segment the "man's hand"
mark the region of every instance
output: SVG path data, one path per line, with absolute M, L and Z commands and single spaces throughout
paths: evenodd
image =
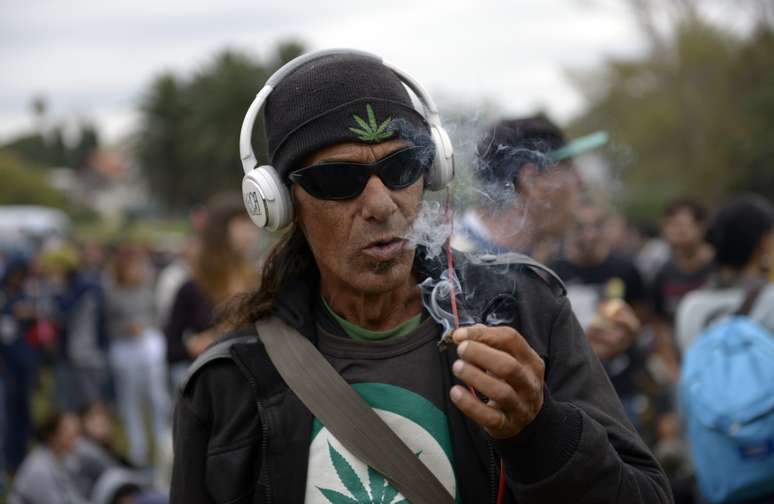
M 625 302 L 618 300 L 612 300 L 600 305 L 595 318 L 586 329 L 586 334 L 592 349 L 600 360 L 605 360 L 616 356 L 628 349 L 635 340 L 639 332 L 641 325 L 632 308 Z
M 464 387 L 456 385 L 450 391 L 451 400 L 464 414 L 482 426 L 491 437 L 503 439 L 515 436 L 537 416 L 543 405 L 544 362 L 519 333 L 511 327 L 503 326 L 491 327 L 479 324 L 455 330 L 453 340 L 459 345 L 457 349 L 460 359 L 455 362 L 452 369 L 455 375 L 462 381 L 489 398 L 486 405 Z

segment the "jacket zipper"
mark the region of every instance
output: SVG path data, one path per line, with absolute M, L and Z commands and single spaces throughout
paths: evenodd
M 489 456 L 489 464 L 488 471 L 490 487 L 490 499 L 493 504 L 496 504 L 497 496 L 498 485 L 497 476 L 497 467 L 495 453 L 493 447 L 489 441 L 487 441 L 487 444 Z
M 244 375 L 248 377 L 248 383 L 253 392 L 256 402 L 259 419 L 261 423 L 261 470 L 260 474 L 268 475 L 269 471 L 268 444 L 270 429 L 268 416 L 265 411 L 265 407 L 259 396 L 257 385 L 251 374 L 243 364 L 237 355 L 232 354 L 236 363 L 241 369 Z M 265 495 L 266 497 L 265 504 L 270 504 L 272 501 L 272 493 L 270 483 L 270 478 L 266 476 L 265 489 Z
M 261 450 L 262 466 L 261 471 L 268 476 L 269 468 L 268 447 L 268 442 L 270 431 L 268 420 L 268 415 L 265 414 L 265 408 L 263 402 L 260 400 L 256 400 L 257 406 L 262 428 Z M 267 477 L 265 482 L 266 496 L 266 504 L 270 504 L 272 501 L 272 496 L 271 487 L 269 483 L 270 479 Z

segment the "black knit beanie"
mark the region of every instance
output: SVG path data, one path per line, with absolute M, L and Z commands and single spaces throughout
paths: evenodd
M 521 168 L 528 163 L 543 169 L 551 160 L 544 154 L 562 147 L 567 143 L 563 132 L 543 114 L 530 117 L 502 120 L 491 126 L 477 146 L 476 173 L 484 182 L 513 182 Z
M 430 133 L 425 120 L 414 108 L 408 93 L 395 73 L 377 60 L 366 56 L 345 54 L 325 56 L 302 66 L 281 80 L 270 94 L 264 109 L 264 120 L 271 163 L 286 183 L 291 172 L 302 167 L 306 158 L 323 147 L 341 142 L 377 143 L 401 137 L 416 145 L 431 145 Z

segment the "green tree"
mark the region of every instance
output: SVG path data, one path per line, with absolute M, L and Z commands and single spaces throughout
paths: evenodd
M 0 205 L 38 205 L 54 207 L 66 210 L 70 209 L 65 198 L 60 192 L 49 185 L 46 178 L 46 172 L 22 159 L 17 155 L 6 150 L 0 150 Z
M 143 119 L 143 123 L 136 144 L 137 159 L 153 191 L 162 197 L 170 207 L 180 207 L 185 205 L 185 192 L 188 182 L 185 176 L 185 151 L 186 145 L 183 128 L 185 118 L 188 114 L 187 106 L 182 85 L 173 74 L 162 74 L 154 80 L 142 101 L 140 108 Z
M 76 169 L 81 169 L 85 167 L 91 154 L 99 147 L 99 140 L 96 128 L 92 123 L 82 123 L 78 131 L 78 139 L 74 145 L 68 145 L 64 138 L 62 125 L 54 125 L 46 130 L 40 129 L 32 133 L 23 134 L 12 139 L 0 147 L 14 153 L 29 162 L 45 168 L 66 166 Z
M 78 139 L 73 147 L 68 150 L 68 166 L 77 169 L 84 169 L 88 163 L 91 155 L 99 146 L 99 137 L 96 127 L 90 123 L 82 123 L 79 128 L 79 134 Z
M 772 152 L 774 125 L 774 44 L 771 26 L 763 23 L 755 33 L 746 37 L 726 31 L 702 19 L 697 10 L 689 9 L 673 28 L 670 36 L 653 34 L 651 48 L 645 56 L 631 59 L 613 59 L 588 74 L 576 76 L 576 82 L 587 98 L 590 107 L 571 125 L 574 131 L 610 130 L 614 145 L 623 146 L 632 154 L 623 163 L 618 149 L 610 149 L 608 153 L 612 165 L 624 184 L 623 197 L 630 213 L 644 217 L 656 215 L 666 200 L 679 195 L 691 195 L 712 204 L 735 190 L 756 190 L 774 198 L 774 179 L 772 167 Z
M 247 54 L 231 50 L 220 53 L 208 64 L 189 78 L 182 78 L 169 74 L 159 76 L 144 95 L 141 102 L 142 125 L 136 138 L 135 149 L 140 166 L 149 181 L 152 190 L 168 210 L 179 211 L 206 200 L 211 195 L 220 191 L 239 187 L 242 175 L 238 147 L 238 139 L 243 117 L 254 96 L 271 73 L 280 65 L 301 53 L 302 47 L 292 42 L 280 46 L 268 63 L 262 63 Z M 253 145 L 259 162 L 266 161 L 266 148 L 263 136 L 262 121 L 258 120 L 253 135 Z

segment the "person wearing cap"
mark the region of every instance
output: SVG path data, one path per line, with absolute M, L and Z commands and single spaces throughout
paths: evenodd
M 466 212 L 455 226 L 455 234 L 452 245 L 459 250 L 495 253 L 514 252 L 524 253 L 544 262 L 557 254 L 561 240 L 570 223 L 580 189 L 580 180 L 573 165 L 572 156 L 577 149 L 571 149 L 563 132 L 543 114 L 521 118 L 501 120 L 488 128 L 478 143 L 473 174 L 481 186 L 480 205 Z
M 455 266 L 463 291 L 479 293 L 464 302 L 468 322 L 500 321 L 496 328 L 477 323 L 453 332 L 453 344 L 438 352 L 442 330 L 423 308 L 421 282 L 441 276 L 446 261 L 428 256 L 424 247 L 410 247 L 405 238 L 416 217 L 438 146 L 423 115 L 414 109 L 398 74 L 375 58 L 356 53 L 338 52 L 307 60 L 273 85 L 264 108 L 270 162 L 292 198 L 293 221 L 265 263 L 260 288 L 231 302 L 222 322 L 234 330 L 198 357 L 182 387 L 175 412 L 175 458 L 170 497 L 172 503 L 259 503 L 405 502 L 388 480 L 351 454 L 285 383 L 256 333 L 254 323 L 275 317 L 305 337 L 414 453 L 448 492 L 448 502 L 480 503 L 496 501 L 500 466 L 503 472 L 502 500 L 507 503 L 588 502 L 667 503 L 673 501 L 663 472 L 626 419 L 620 403 L 573 315 L 560 281 L 541 265 L 457 256 Z M 249 210 L 261 203 L 247 199 Z

